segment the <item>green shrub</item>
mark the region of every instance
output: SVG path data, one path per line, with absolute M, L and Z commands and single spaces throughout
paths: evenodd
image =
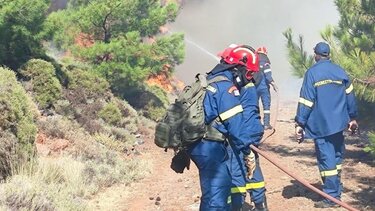
M 68 76 L 68 89 L 83 89 L 84 94 L 88 98 L 93 98 L 99 96 L 103 96 L 109 89 L 109 85 L 107 81 L 103 78 L 96 74 L 95 72 L 78 68 L 73 66 L 68 66 L 66 72 Z
M 370 152 L 371 154 L 375 156 L 375 133 L 373 132 L 371 133 L 369 133 L 369 143 L 370 141 L 369 147 L 368 145 L 365 149 L 366 152 Z
M 162 103 L 163 104 L 158 106 L 162 107 L 160 106 L 164 105 L 162 106 L 166 106 L 165 107 L 169 105 L 169 101 L 167 93 L 162 88 L 158 86 L 150 86 L 145 90 L 149 91 L 149 92 L 154 94 Z
M 143 111 L 143 115 L 148 118 L 153 120 L 156 121 L 160 120 L 164 115 L 166 111 L 165 107 L 156 106 L 151 102 L 148 104 L 147 104 Z
M 112 150 L 118 151 L 121 152 L 126 152 L 126 151 L 129 146 L 129 144 L 127 144 L 124 142 L 120 141 L 115 137 L 112 136 L 112 135 L 101 133 L 99 133 L 94 136 L 96 141 L 102 144 L 108 148 Z
M 30 59 L 26 64 L 21 67 L 19 71 L 25 83 L 29 83 L 30 87 L 28 91 L 31 91 L 34 98 L 38 104 L 39 108 L 43 109 L 48 108 L 54 104 L 61 97 L 62 93 L 61 94 L 62 89 L 61 85 L 55 74 L 55 70 L 52 64 L 43 60 L 37 59 Z
M 113 102 L 109 102 L 111 103 L 107 103 L 99 112 L 99 117 L 103 119 L 106 122 L 110 124 L 114 125 L 118 124 L 121 120 L 122 117 L 121 112 L 117 105 Z
M 12 165 L 16 165 L 22 157 L 28 157 L 33 155 L 35 150 L 34 145 L 37 129 L 34 120 L 33 106 L 25 91 L 21 85 L 16 79 L 15 73 L 11 70 L 0 67 L 0 141 L 1 139 L 0 155 L 1 163 L 7 163 L 3 160 L 7 157 L 12 159 L 9 161 Z M 9 169 L 4 169 L 0 175 L 0 179 L 9 175 Z M 2 168 L 7 168 L 6 165 Z

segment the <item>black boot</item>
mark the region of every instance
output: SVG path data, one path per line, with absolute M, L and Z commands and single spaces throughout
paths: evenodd
M 264 197 L 264 201 L 260 203 L 255 203 L 255 207 L 254 211 L 268 211 L 267 201 L 265 195 Z

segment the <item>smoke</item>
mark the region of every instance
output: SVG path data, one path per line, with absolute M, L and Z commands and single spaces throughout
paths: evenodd
M 297 99 L 301 81 L 291 75 L 291 67 L 288 62 L 286 47 L 286 41 L 282 34 L 288 27 L 292 28 L 295 35 L 303 34 L 305 41 L 305 49 L 311 49 L 311 55 L 313 46 L 318 42 L 322 40 L 320 37 L 320 31 L 328 24 L 334 25 L 338 22 L 339 16 L 333 1 L 321 0 L 308 1 L 292 0 L 285 0 L 281 1 L 269 0 L 258 1 L 252 0 L 238 0 L 234 1 L 222 0 L 192 0 L 186 1 L 175 23 L 171 24 L 170 29 L 176 32 L 184 32 L 186 37 L 186 55 L 184 63 L 177 67 L 177 77 L 187 83 L 193 82 L 195 74 L 207 72 L 211 70 L 217 62 L 200 48 L 202 48 L 210 54 L 215 55 L 229 45 L 233 43 L 242 44 L 249 44 L 254 47 L 263 46 L 267 46 L 272 65 L 273 75 L 275 80 L 279 86 L 282 99 Z

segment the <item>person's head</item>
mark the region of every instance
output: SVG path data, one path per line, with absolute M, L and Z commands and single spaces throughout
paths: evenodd
M 330 53 L 330 47 L 327 43 L 323 42 L 318 42 L 314 48 L 314 52 L 315 54 L 314 58 L 316 62 L 322 59 L 329 59 Z
M 262 53 L 266 55 L 268 54 L 267 48 L 263 46 L 258 48 L 257 48 L 256 52 L 258 53 Z
M 259 64 L 259 57 L 256 53 L 256 52 L 251 46 L 245 45 L 241 45 L 231 44 L 229 47 L 218 53 L 218 55 L 221 59 L 221 62 L 232 65 L 243 66 L 246 70 L 251 72 L 255 72 L 259 71 L 258 62 Z
M 221 58 L 221 62 L 227 64 L 234 65 L 233 69 L 238 77 L 236 80 L 240 80 L 239 83 L 246 83 L 252 79 L 254 72 L 259 72 L 259 57 L 254 48 L 250 46 L 246 45 L 238 45 L 232 44 L 227 48 L 223 51 L 218 54 Z

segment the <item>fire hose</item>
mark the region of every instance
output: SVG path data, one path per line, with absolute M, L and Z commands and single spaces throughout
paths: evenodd
M 348 210 L 353 211 L 360 211 L 343 202 L 325 193 L 312 185 L 306 180 L 294 174 L 276 162 L 271 156 L 260 150 L 256 147 L 252 145 L 250 145 L 251 149 L 258 153 L 259 154 L 270 162 L 278 168 L 290 176 L 295 179 L 303 185 L 313 191 L 322 196 L 343 207 Z

